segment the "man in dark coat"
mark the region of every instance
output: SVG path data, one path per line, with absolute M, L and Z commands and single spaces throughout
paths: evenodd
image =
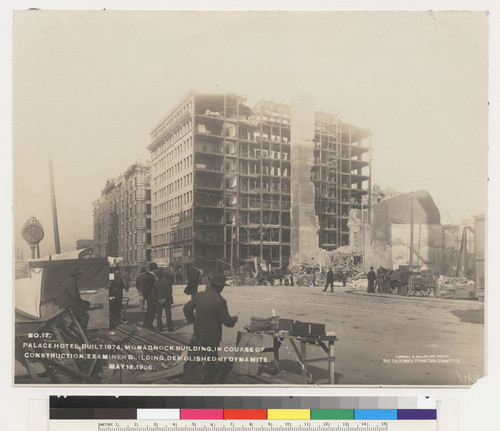
M 331 292 L 335 291 L 334 290 L 334 273 L 332 269 L 331 267 L 327 273 L 325 289 L 324 287 L 323 291 L 327 291 L 329 284 L 331 288 Z
M 178 269 L 176 273 L 176 282 L 177 284 L 181 284 L 182 282 L 182 278 L 183 278 L 181 269 Z
M 226 277 L 222 274 L 217 274 L 212 277 L 210 285 L 205 292 L 201 292 L 195 295 L 189 302 L 185 304 L 183 311 L 188 323 L 194 323 L 194 332 L 190 344 L 190 348 L 197 347 L 189 351 L 189 357 L 191 360 L 187 362 L 184 371 L 184 383 L 193 383 L 194 375 L 198 364 L 203 364 L 203 378 L 202 382 L 206 384 L 214 384 L 218 373 L 217 361 L 219 344 L 222 338 L 222 325 L 233 328 L 238 319 L 238 316 L 231 316 L 228 311 L 226 300 L 222 297 L 220 293 L 226 284 Z M 199 357 L 207 359 L 206 361 L 195 361 Z M 217 383 L 223 383 L 222 380 Z
M 376 274 L 373 269 L 375 269 L 372 267 L 374 266 L 370 267 L 370 270 L 367 275 L 368 283 L 367 293 L 375 293 L 375 289 L 374 285 L 377 278 Z
M 86 333 L 89 319 L 88 311 L 90 304 L 88 301 L 81 299 L 81 298 L 77 283 L 84 272 L 79 267 L 75 266 L 70 269 L 68 278 L 62 283 L 58 296 L 54 299 L 54 303 L 61 308 L 70 309 L 80 325 L 84 333 Z
M 136 287 L 138 292 L 139 298 L 141 305 L 141 311 L 145 311 L 145 301 L 142 290 L 143 283 L 145 279 L 145 274 L 148 270 L 146 268 L 142 268 L 139 275 L 136 278 Z
M 192 300 L 196 294 L 197 294 L 201 276 L 201 272 L 195 267 L 193 266 L 188 270 L 187 279 L 188 277 L 187 285 L 183 292 L 187 294 L 187 295 L 191 295 Z
M 143 325 L 148 328 L 153 329 L 153 323 L 156 313 L 156 303 L 152 295 L 153 291 L 153 285 L 156 279 L 156 277 L 153 271 L 158 269 L 158 265 L 154 262 L 150 262 L 149 269 L 140 280 L 141 288 L 143 296 L 146 302 L 147 307 L 144 319 Z
M 110 328 L 113 328 L 117 326 L 121 323 L 121 316 L 123 297 L 123 293 L 125 286 L 120 274 L 120 269 L 116 266 L 113 270 L 113 279 L 110 284 L 109 291 L 109 316 Z
M 125 290 L 127 292 L 129 291 L 130 283 L 132 279 L 132 276 L 129 269 L 125 269 L 125 271 L 123 279 Z
M 157 328 L 160 333 L 163 329 L 163 324 L 162 320 L 163 310 L 165 310 L 166 316 L 167 331 L 173 331 L 173 323 L 171 313 L 171 305 L 173 304 L 172 291 L 172 279 L 170 271 L 159 269 L 155 271 L 158 278 L 155 281 L 152 288 L 152 297 L 156 304 L 156 310 Z
M 403 268 L 401 272 L 401 279 L 400 277 L 401 283 L 401 294 L 408 297 L 409 283 L 410 272 L 408 268 Z
M 397 289 L 397 294 L 400 295 L 402 294 L 401 277 L 401 271 L 399 269 L 392 271 L 390 274 L 390 280 L 391 288 L 393 289 Z

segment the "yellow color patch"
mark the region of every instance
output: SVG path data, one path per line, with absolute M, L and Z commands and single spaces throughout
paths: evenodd
M 308 420 L 310 419 L 310 409 L 268 409 L 268 420 Z

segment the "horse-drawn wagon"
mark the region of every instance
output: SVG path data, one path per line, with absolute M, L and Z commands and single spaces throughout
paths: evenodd
M 418 295 L 423 296 L 429 296 L 432 292 L 435 298 L 439 296 L 439 287 L 437 282 L 437 278 L 432 274 L 432 271 L 428 270 L 422 270 L 418 272 L 411 273 L 409 277 L 408 290 L 408 296 L 414 296 Z

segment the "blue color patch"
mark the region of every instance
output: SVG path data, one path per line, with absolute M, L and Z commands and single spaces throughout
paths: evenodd
M 398 420 L 397 409 L 354 409 L 354 420 Z

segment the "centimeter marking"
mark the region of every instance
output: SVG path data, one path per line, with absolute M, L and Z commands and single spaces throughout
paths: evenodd
M 183 422 L 165 421 L 141 421 L 123 420 L 106 422 L 93 420 L 94 428 L 84 428 L 90 431 L 436 431 L 436 420 L 335 420 L 312 422 L 300 420 L 282 421 L 266 421 L 262 420 L 252 421 L 225 422 L 221 421 L 187 421 Z M 74 431 L 80 431 L 67 422 L 71 421 L 64 421 L 67 425 L 60 428 L 51 429 L 51 431 L 65 431 L 70 428 Z M 57 423 L 62 421 L 53 421 Z
M 170 420 L 84 420 L 50 420 L 50 431 L 177 431 L 436 431 L 436 420 L 327 420 L 323 421 L 293 420 L 280 420 L 276 421 L 260 420 L 251 421 L 197 420 L 174 421 Z
M 367 422 L 355 423 L 344 422 L 341 424 L 333 424 L 326 422 L 321 425 L 314 426 L 306 422 L 296 426 L 292 423 L 288 423 L 277 425 L 270 422 L 264 424 L 254 425 L 250 423 L 242 426 L 231 423 L 227 425 L 223 424 L 205 424 L 201 425 L 193 422 L 188 425 L 181 425 L 173 424 L 162 426 L 158 423 L 150 425 L 141 425 L 137 423 L 133 425 L 119 425 L 121 424 L 107 425 L 99 424 L 98 431 L 302 431 L 306 430 L 311 431 L 389 431 L 388 422 L 382 422 L 378 424 L 371 424 Z

